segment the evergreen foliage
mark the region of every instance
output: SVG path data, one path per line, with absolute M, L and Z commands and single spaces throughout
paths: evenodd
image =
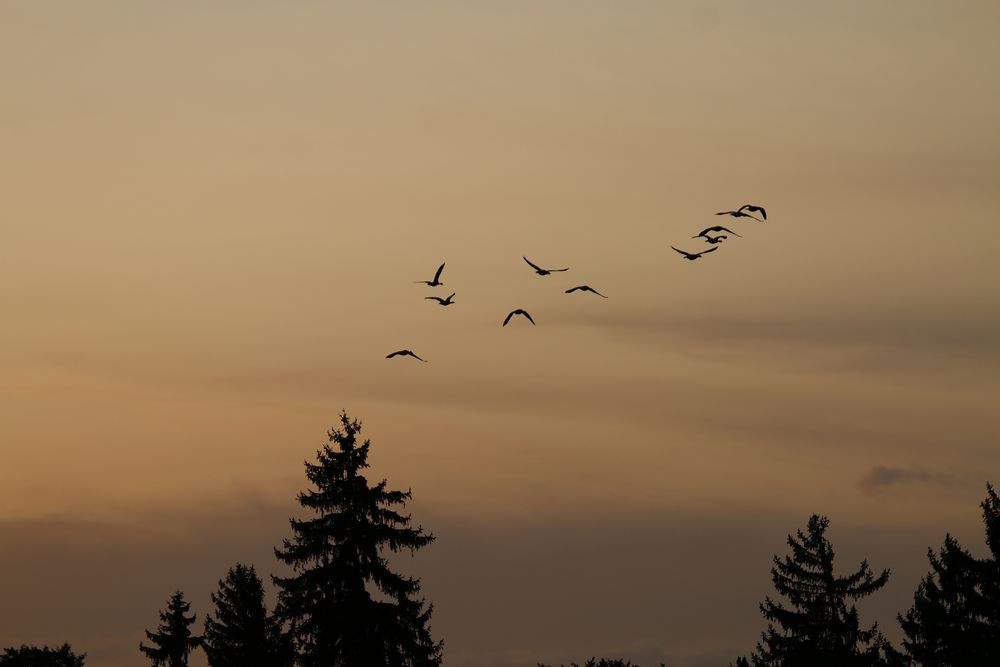
M 267 614 L 262 583 L 253 566 L 237 563 L 219 583 L 219 590 L 211 595 L 216 611 L 216 617 L 206 614 L 202 644 L 211 667 L 285 667 L 291 663 L 291 657 L 284 647 L 280 624 Z
M 153 667 L 187 667 L 189 653 L 200 645 L 202 639 L 192 634 L 189 626 L 195 622 L 196 615 L 186 616 L 191 606 L 185 601 L 183 592 L 178 590 L 168 600 L 167 608 L 160 612 L 160 625 L 157 632 L 144 631 L 152 646 L 139 645 L 140 651 L 150 659 Z
M 364 475 L 371 441 L 358 442 L 362 424 L 341 412 L 340 428 L 329 431 L 329 443 L 317 452 L 317 462 L 306 462 L 306 475 L 314 488 L 298 495 L 299 504 L 316 515 L 308 520 L 290 520 L 294 538 L 283 540 L 283 548 L 274 550 L 277 558 L 294 569 L 294 576 L 272 578 L 280 593 L 275 615 L 287 624 L 301 667 L 434 667 L 441 663 L 442 643 L 432 640 L 429 625 L 432 609 L 419 595 L 420 581 L 390 571 L 385 552 L 414 551 L 429 544 L 434 536 L 410 525 L 410 516 L 397 512 L 411 497 L 411 492 L 388 490 L 386 480 L 370 485 Z
M 1000 498 L 988 483 L 986 498 L 981 504 L 990 556 L 981 560 L 975 558 L 950 535 L 946 535 L 943 546 L 937 556 L 928 548 L 931 570 L 918 585 L 913 605 L 905 614 L 898 617 L 905 636 L 903 645 L 909 658 L 921 667 L 962 667 L 966 665 L 1000 665 L 1000 551 Z
M 834 554 L 832 546 L 825 535 L 830 520 L 814 514 L 809 520 L 807 530 L 787 538 L 791 553 L 782 559 L 775 556 L 771 574 L 776 591 L 787 599 L 787 606 L 768 597 L 759 607 L 769 625 L 751 658 L 755 667 L 864 667 L 887 664 L 894 659 L 894 653 L 875 626 L 862 630 L 856 607 L 849 602 L 871 595 L 885 585 L 889 576 L 889 570 L 874 576 L 866 560 L 862 562 L 855 573 L 844 577 L 835 576 L 833 568 Z
M 75 656 L 68 643 L 64 643 L 61 647 L 54 649 L 47 647 L 40 647 L 23 645 L 18 648 L 8 647 L 0 655 L 0 667 L 83 667 L 85 654 Z

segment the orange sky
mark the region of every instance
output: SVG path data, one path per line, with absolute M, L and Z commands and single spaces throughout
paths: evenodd
M 587 2 L 272 3 L 234 2 L 148 4 L 9 1 L 0 6 L 0 546 L 0 644 L 73 641 L 96 667 L 135 665 L 135 644 L 173 588 L 183 586 L 203 616 L 211 587 L 234 560 L 251 560 L 266 574 L 304 478 L 302 467 L 342 408 L 362 420 L 373 445 L 374 474 L 414 491 L 416 518 L 440 538 L 408 566 L 424 578 L 449 667 L 527 664 L 607 654 L 688 667 L 719 663 L 749 649 L 762 625 L 755 605 L 769 590 L 768 559 L 812 511 L 829 514 L 846 559 L 866 557 L 896 574 L 872 613 L 890 627 L 926 566 L 924 551 L 950 531 L 979 550 L 978 503 L 986 480 L 1000 481 L 997 404 L 1000 400 L 1000 227 L 1000 95 L 997 3 Z M 698 262 L 683 262 L 668 246 L 701 249 L 690 236 L 719 221 L 744 234 Z M 767 206 L 770 220 L 760 224 L 712 215 L 750 200 Z M 527 308 L 539 324 L 499 327 L 506 312 Z M 532 274 L 520 256 L 571 271 L 543 278 Z M 385 353 L 405 346 L 431 361 L 384 360 Z M 421 296 L 455 291 L 456 304 L 444 310 Z M 438 293 L 417 284 L 448 262 Z M 562 294 L 584 282 L 610 296 Z

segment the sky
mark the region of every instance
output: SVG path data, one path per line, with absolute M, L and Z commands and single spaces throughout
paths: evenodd
M 994 253 L 1000 240 L 999 7 L 996 2 L 480 2 L 92 2 L 5 0 L 0 11 L 0 646 L 70 641 L 96 667 L 143 665 L 136 646 L 172 591 L 181 587 L 202 619 L 218 580 L 235 561 L 253 563 L 262 575 L 281 572 L 270 550 L 288 535 L 305 469 L 343 409 L 360 420 L 372 443 L 372 477 L 413 491 L 412 515 L 438 539 L 398 567 L 421 578 L 448 667 L 511 667 L 605 655 L 676 667 L 721 665 L 750 650 L 764 626 L 756 605 L 771 592 L 769 561 L 812 513 L 825 514 L 843 572 L 862 559 L 893 572 L 887 587 L 861 607 L 892 639 L 933 548 L 950 532 L 975 553 L 984 551 L 978 504 L 987 481 L 1000 482 L 1000 269 Z M 721 222 L 740 234 L 697 262 L 686 262 L 669 247 L 700 251 L 699 230 Z M 713 215 L 749 202 L 767 207 L 764 223 Z M 499 324 L 514 308 L 526 308 L 538 323 Z M 520 257 L 568 272 L 539 277 Z M 456 303 L 444 309 L 422 297 L 453 293 Z M 420 286 L 444 262 L 443 287 Z M 406 347 L 429 361 L 383 358 Z M 610 298 L 563 290 L 587 283 Z

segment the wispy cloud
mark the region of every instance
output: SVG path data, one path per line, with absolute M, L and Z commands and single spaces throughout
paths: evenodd
M 923 484 L 952 487 L 960 484 L 960 480 L 953 475 L 916 468 L 892 467 L 879 465 L 872 468 L 859 480 L 859 486 L 866 494 L 875 494 L 892 487 L 907 484 Z

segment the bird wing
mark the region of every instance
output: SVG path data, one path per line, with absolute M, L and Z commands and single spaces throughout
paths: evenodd
M 534 325 L 535 323 L 533 319 L 529 313 L 526 311 L 522 310 L 519 312 L 523 315 Z
M 423 359 L 411 351 L 406 351 L 406 354 L 426 363 L 426 360 Z
M 568 268 L 548 270 L 551 272 L 561 272 L 568 271 L 569 266 Z
M 709 253 L 717 250 L 720 249 L 716 246 L 698 253 L 698 255 L 701 255 Z
M 609 298 L 596 290 L 587 286 L 586 289 L 591 292 L 600 296 L 604 298 Z
M 455 293 L 452 293 L 452 294 L 448 296 L 446 300 L 449 301 L 455 296 Z
M 584 289 L 585 286 L 577 286 L 579 287 L 574 287 L 567 290 L 564 292 L 568 294 L 581 289 Z
M 534 264 L 529 260 L 525 257 L 523 257 L 524 261 L 530 266 L 536 270 L 538 271 L 542 271 L 543 269 Z
M 731 215 L 735 212 L 731 211 L 725 211 L 721 212 L 717 212 L 716 215 Z
M 439 301 L 437 302 L 443 302 L 443 300 L 439 297 L 431 296 L 427 296 L 429 297 L 423 297 L 426 299 Z
M 438 269 L 434 277 L 434 282 L 438 282 L 438 281 L 443 270 L 445 266 L 445 263 L 442 263 Z
M 719 225 L 712 228 L 711 227 L 711 231 L 719 232 L 724 231 L 739 237 L 743 237 L 742 236 L 723 226 Z
M 690 254 L 684 251 L 680 250 L 673 246 L 670 247 L 675 250 L 677 252 L 685 256 L 690 256 Z
M 398 351 L 391 353 L 386 356 L 386 359 L 392 358 L 402 353 L 400 352 L 402 351 Z
M 506 317 L 503 322 L 502 326 L 506 326 L 510 320 L 517 311 L 511 311 Z

